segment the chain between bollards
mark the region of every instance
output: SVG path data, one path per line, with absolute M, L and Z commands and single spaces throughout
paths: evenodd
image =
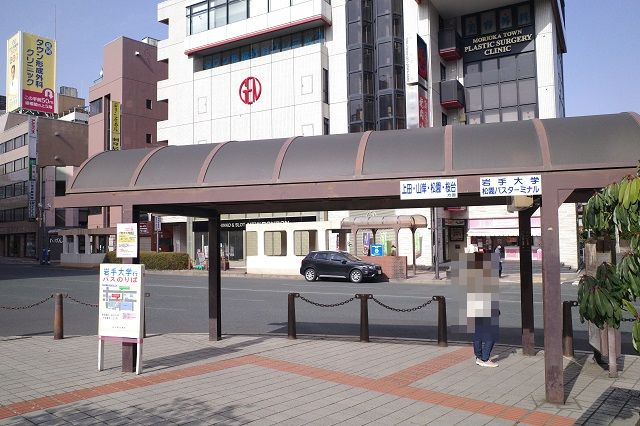
M 573 334 L 572 315 L 571 308 L 578 305 L 578 301 L 563 301 L 563 337 L 562 341 L 563 351 L 563 355 L 566 357 L 574 358 L 573 338 Z
M 297 339 L 296 330 L 296 326 L 295 303 L 295 299 L 300 296 L 299 293 L 289 293 L 288 296 L 288 339 Z
M 444 347 L 448 347 L 447 326 L 446 299 L 444 296 L 433 296 L 433 300 L 438 301 L 438 333 L 437 331 L 438 339 L 438 346 Z

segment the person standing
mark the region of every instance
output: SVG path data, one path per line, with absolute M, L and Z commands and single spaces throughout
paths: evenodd
M 497 253 L 499 258 L 499 278 L 503 277 L 502 276 L 503 266 L 502 260 L 504 256 L 503 253 L 503 249 L 501 245 L 499 243 L 495 249 L 495 253 Z

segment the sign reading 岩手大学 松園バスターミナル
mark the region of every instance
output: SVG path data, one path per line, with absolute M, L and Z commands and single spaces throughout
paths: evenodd
M 518 195 L 523 196 L 542 195 L 542 184 L 541 175 L 516 175 L 514 176 L 506 176 L 480 177 L 480 196 L 485 197 L 514 196 Z

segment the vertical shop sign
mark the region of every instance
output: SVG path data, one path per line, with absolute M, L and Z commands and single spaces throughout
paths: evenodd
M 111 101 L 111 150 L 121 150 L 121 106 L 120 102 L 116 101 Z

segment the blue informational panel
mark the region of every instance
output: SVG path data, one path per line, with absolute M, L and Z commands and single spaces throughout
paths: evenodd
M 371 245 L 370 246 L 370 255 L 373 256 L 383 256 L 383 245 L 381 244 L 373 244 Z

